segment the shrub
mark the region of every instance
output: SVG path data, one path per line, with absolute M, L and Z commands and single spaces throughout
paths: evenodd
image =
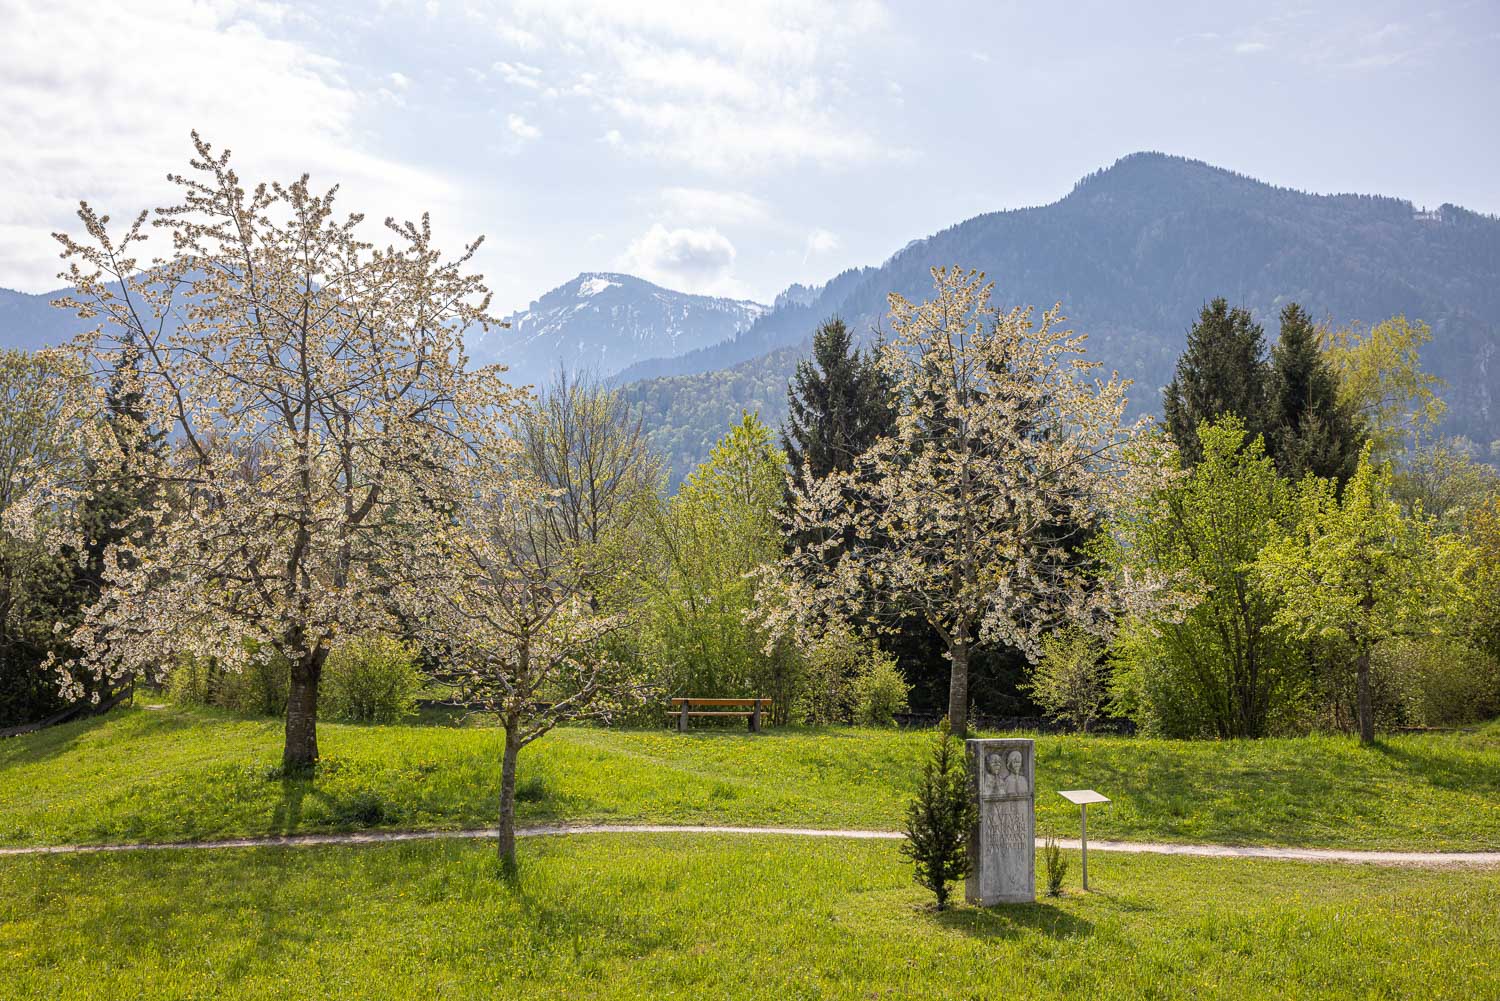
M 1500 712 L 1500 668 L 1481 652 L 1457 640 L 1438 638 L 1390 640 L 1376 649 L 1373 666 L 1378 688 L 1387 693 L 1394 714 L 1407 724 L 1422 726 L 1437 726 L 1461 724 L 1485 719 Z
M 188 705 L 210 705 L 211 680 L 216 668 L 213 660 L 189 655 L 181 655 L 175 659 L 166 681 L 167 691 L 175 702 Z
M 1086 733 L 1090 725 L 1101 713 L 1108 698 L 1107 675 L 1103 644 L 1096 638 L 1073 626 L 1044 637 L 1040 656 L 1029 681 L 1020 686 L 1053 717 Z
M 864 645 L 856 636 L 846 630 L 830 629 L 807 653 L 794 708 L 794 715 L 801 722 L 812 725 L 822 725 L 850 722 L 856 705 L 855 681 L 858 676 Z
M 807 655 L 799 678 L 794 715 L 802 722 L 813 725 L 859 722 L 876 725 L 890 725 L 895 714 L 906 710 L 910 687 L 898 671 L 894 658 L 883 652 L 875 641 L 841 629 L 827 631 Z
M 896 714 L 906 711 L 911 687 L 897 668 L 895 659 L 871 642 L 863 668 L 854 683 L 857 720 L 867 725 L 890 726 Z
M 966 763 L 961 742 L 947 733 L 946 719 L 936 735 L 915 798 L 908 807 L 906 830 L 907 839 L 899 849 L 913 864 L 915 882 L 935 893 L 938 911 L 946 908 L 951 884 L 969 875 L 968 837 L 975 820 L 975 808 L 969 797 Z
M 289 683 L 289 668 L 285 658 L 267 653 L 253 658 L 242 670 L 224 670 L 214 658 L 200 658 L 189 655 L 181 655 L 167 678 L 167 687 L 174 700 L 182 703 L 214 706 L 245 715 L 280 716 L 286 712 Z
M 1045 842 L 1043 850 L 1043 856 L 1046 880 L 1046 895 L 1057 898 L 1062 892 L 1062 885 L 1066 875 L 1068 862 L 1054 838 L 1048 838 Z
M 386 636 L 373 634 L 342 641 L 333 648 L 325 664 L 321 684 L 321 703 L 326 717 L 358 722 L 391 723 L 415 713 L 415 696 L 422 684 L 416 652 L 405 644 Z
M 280 716 L 286 713 L 290 680 L 290 667 L 284 657 L 260 650 L 242 670 L 235 672 L 220 672 L 214 703 L 237 713 L 248 715 Z

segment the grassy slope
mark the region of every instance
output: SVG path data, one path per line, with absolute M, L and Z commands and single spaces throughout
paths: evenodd
M 476 827 L 491 823 L 497 795 L 498 735 L 492 730 L 441 727 L 320 726 L 324 762 L 315 781 L 284 782 L 268 776 L 279 759 L 281 724 L 184 711 L 134 709 L 0 743 L 0 844 L 152 840 L 368 828 Z M 1065 737 L 1040 737 L 1037 763 L 1039 831 L 1071 835 L 1077 812 L 1053 793 L 1059 788 L 1094 787 L 1116 800 L 1090 817 L 1094 837 L 1375 848 L 1500 850 L 1500 724 L 1477 734 L 1394 737 L 1369 751 L 1342 737 L 1212 743 Z M 555 732 L 522 753 L 522 821 L 625 820 L 898 828 L 927 743 L 925 734 L 851 730 L 692 734 L 571 729 Z
M 0 954 L 6 998 L 287 998 L 498 997 L 1033 998 L 1500 997 L 1500 872 L 1456 873 L 1251 861 L 1099 856 L 1091 872 L 1096 891 L 1029 906 L 933 913 L 891 843 L 838 843 L 745 837 L 588 836 L 528 842 L 518 883 L 500 884 L 489 845 L 429 843 L 347 849 L 272 849 L 0 860 Z

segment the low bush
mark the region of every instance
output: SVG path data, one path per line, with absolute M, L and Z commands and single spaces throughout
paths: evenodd
M 829 631 L 807 654 L 799 682 L 793 714 L 798 721 L 812 725 L 843 724 L 855 722 L 877 725 L 890 725 L 896 713 L 906 711 L 910 688 L 897 669 L 894 658 L 882 651 L 876 641 L 845 631 Z
M 1388 640 L 1377 649 L 1373 665 L 1379 686 L 1385 692 L 1399 721 L 1414 726 L 1442 726 L 1475 722 L 1500 714 L 1500 667 L 1482 653 L 1459 641 L 1442 638 Z
M 289 684 L 289 668 L 285 659 L 275 654 L 255 655 L 242 670 L 225 670 L 215 659 L 181 655 L 167 677 L 167 687 L 174 700 L 180 703 L 215 706 L 245 715 L 260 716 L 277 716 L 285 714 Z
M 391 723 L 415 714 L 415 697 L 422 685 L 417 653 L 409 646 L 389 637 L 376 634 L 342 640 L 330 653 L 324 667 L 320 696 L 323 717 L 356 722 Z
M 863 668 L 855 681 L 856 718 L 859 723 L 877 726 L 893 725 L 895 715 L 907 711 L 911 687 L 900 672 L 895 659 L 872 644 Z

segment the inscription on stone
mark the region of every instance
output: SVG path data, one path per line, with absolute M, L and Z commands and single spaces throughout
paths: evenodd
M 1008 738 L 966 741 L 970 792 L 975 801 L 977 822 L 969 838 L 970 873 L 966 882 L 967 901 L 985 906 L 998 903 L 1033 902 L 1035 896 L 1034 742 L 1030 739 Z

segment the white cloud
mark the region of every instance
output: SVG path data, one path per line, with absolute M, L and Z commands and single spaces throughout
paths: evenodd
M 389 75 L 389 79 L 392 85 L 401 90 L 405 90 L 409 87 L 411 82 L 410 78 L 399 72 L 393 72 Z
M 807 235 L 804 257 L 804 263 L 813 256 L 829 253 L 839 248 L 840 241 L 837 235 L 827 229 L 815 228 Z
M 804 163 L 843 165 L 882 156 L 884 150 L 869 120 L 844 110 L 844 102 L 857 100 L 859 91 L 842 78 L 868 37 L 883 30 L 889 18 L 882 2 L 859 0 L 811 4 L 795 0 L 746 0 L 734 5 L 703 4 L 690 0 L 518 0 L 510 5 L 508 21 L 546 47 L 567 54 L 575 65 L 589 67 L 591 78 L 548 93 L 583 98 L 602 125 L 632 137 L 623 147 L 640 156 L 714 172 L 751 172 Z
M 1268 44 L 1258 41 L 1245 41 L 1236 44 L 1234 47 L 1234 52 L 1242 55 L 1256 54 L 1269 50 Z
M 539 89 L 541 69 L 524 63 L 515 63 L 502 61 L 494 64 L 494 69 L 500 74 L 503 81 L 508 84 L 529 89 Z
M 764 202 L 748 193 L 737 191 L 722 191 L 689 187 L 672 187 L 661 190 L 660 197 L 661 204 L 670 218 L 692 224 L 712 223 L 726 225 L 734 225 L 765 222 L 768 217 L 768 209 Z
M 508 22 L 501 22 L 497 27 L 497 33 L 503 41 L 517 48 L 527 51 L 533 51 L 542 47 L 541 40 L 535 35 Z
M 620 147 L 624 142 L 623 137 L 620 131 L 616 129 L 610 129 L 600 137 L 600 141 L 612 147 Z
M 507 125 L 510 132 L 523 141 L 529 141 L 539 138 L 541 134 L 540 129 L 528 122 L 522 115 L 510 112 L 507 116 Z
M 623 269 L 657 283 L 684 291 L 734 295 L 740 294 L 738 284 L 730 277 L 736 254 L 732 243 L 715 228 L 667 228 L 658 222 L 630 244 L 617 263 Z
M 340 206 L 368 211 L 376 227 L 385 214 L 414 219 L 424 208 L 457 222 L 456 196 L 440 176 L 387 159 L 364 149 L 356 123 L 360 111 L 379 100 L 378 85 L 365 95 L 352 88 L 338 62 L 276 34 L 282 10 L 259 3 L 125 0 L 103 5 L 87 0 L 55 0 L 46 4 L 0 0 L 0 108 L 0 188 L 7 196 L 4 226 L 0 226 L 0 284 L 39 290 L 55 289 L 58 264 L 52 230 L 78 230 L 74 211 L 81 198 L 119 219 L 174 199 L 177 190 L 163 181 L 168 171 L 184 171 L 192 151 L 188 133 L 195 128 L 217 147 L 234 149 L 236 165 L 245 178 L 294 178 L 306 170 L 320 186 L 341 183 Z M 120 53 L 146 54 L 146 64 Z

